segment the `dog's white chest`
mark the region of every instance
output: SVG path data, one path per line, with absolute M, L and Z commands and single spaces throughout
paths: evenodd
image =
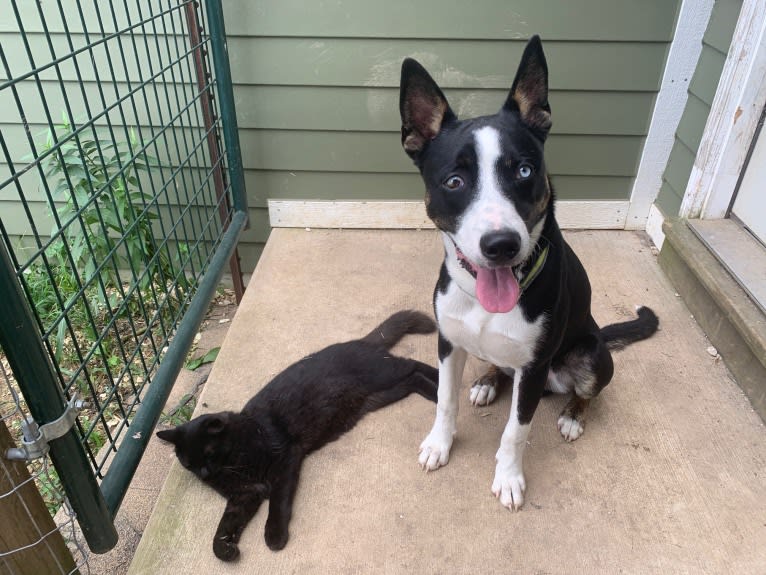
M 446 292 L 438 294 L 436 301 L 436 308 L 440 331 L 453 345 L 461 347 L 471 354 L 483 360 L 490 362 L 499 367 L 519 369 L 531 361 L 534 357 L 536 346 L 543 332 L 545 319 L 542 315 L 532 322 L 526 320 L 522 311 L 518 306 L 508 313 L 502 314 L 494 314 L 485 311 L 475 298 L 468 295 L 453 281 Z

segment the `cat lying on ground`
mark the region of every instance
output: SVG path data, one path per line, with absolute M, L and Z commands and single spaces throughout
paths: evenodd
M 429 317 L 417 311 L 401 311 L 391 316 L 362 339 L 332 345 L 293 364 L 280 373 L 248 402 L 240 413 L 224 412 L 202 415 L 176 428 L 157 432 L 158 437 L 175 445 L 175 452 L 181 464 L 225 497 L 227 504 L 214 538 L 213 549 L 216 557 L 230 562 L 239 556 L 238 542 L 244 529 L 265 499 L 270 499 L 264 539 L 271 550 L 281 550 L 288 541 L 288 529 L 302 462 L 306 456 L 350 430 L 367 413 L 382 408 L 415 392 L 434 402 L 437 398 L 438 369 L 415 360 L 393 356 L 388 352 L 405 334 L 427 334 L 435 331 L 435 324 Z

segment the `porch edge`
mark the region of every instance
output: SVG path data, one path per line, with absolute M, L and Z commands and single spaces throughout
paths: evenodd
M 766 422 L 766 317 L 740 286 L 688 227 L 685 220 L 667 219 L 663 226 L 666 240 L 660 253 L 659 260 L 660 265 L 711 342 L 720 353 L 725 363 L 763 421 Z

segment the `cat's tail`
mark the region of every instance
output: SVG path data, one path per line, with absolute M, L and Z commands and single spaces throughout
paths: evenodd
M 406 310 L 395 313 L 375 328 L 366 336 L 360 341 L 378 346 L 382 346 L 388 349 L 392 348 L 398 341 L 408 334 L 424 334 L 433 333 L 436 329 L 436 325 L 434 321 L 424 313 L 412 310 Z

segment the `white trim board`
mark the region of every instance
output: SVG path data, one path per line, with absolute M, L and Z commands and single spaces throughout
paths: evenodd
M 652 241 L 657 248 L 661 250 L 664 243 L 665 237 L 662 227 L 665 218 L 660 210 L 653 204 L 650 208 L 646 224 L 646 231 Z
M 626 221 L 626 229 L 644 229 L 651 214 L 650 209 L 658 194 L 662 183 L 662 177 L 675 140 L 675 134 L 688 99 L 688 87 L 698 62 L 702 47 L 702 40 L 709 21 L 713 6 L 714 0 L 683 0 L 667 59 L 660 89 L 656 99 L 650 124 L 631 194 L 631 202 Z
M 766 3 L 762 0 L 744 0 L 728 53 L 680 209 L 680 217 L 716 219 L 725 217 L 736 187 L 763 109 L 766 102 Z
M 365 201 L 289 200 L 269 199 L 268 206 L 271 227 L 303 228 L 384 229 L 421 229 L 434 228 L 433 224 L 426 214 L 424 202 L 418 201 Z M 562 229 L 624 229 L 629 201 L 558 201 L 556 205 L 556 217 Z

